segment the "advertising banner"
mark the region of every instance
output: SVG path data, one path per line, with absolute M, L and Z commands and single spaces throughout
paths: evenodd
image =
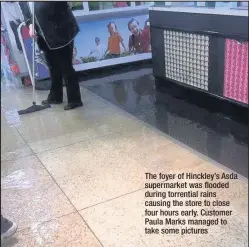
M 1 2 L 1 12 L 2 16 L 4 19 L 6 31 L 6 35 L 8 35 L 9 46 L 10 46 L 12 57 L 13 55 L 13 61 L 18 64 L 20 74 L 21 73 L 27 73 L 27 68 L 24 57 L 20 39 L 19 38 L 18 33 L 18 29 L 19 25 L 23 22 L 23 18 L 21 10 L 19 6 L 18 2 Z
M 132 56 L 139 54 L 147 53 L 151 54 L 150 32 L 149 15 L 140 15 L 140 16 L 120 18 L 89 22 L 79 22 L 80 32 L 75 39 L 75 44 L 73 58 L 73 65 L 76 67 L 81 64 L 92 63 L 99 61 Z M 35 56 L 38 80 L 49 78 L 48 68 L 42 51 L 36 46 L 36 58 Z M 28 34 L 28 30 L 25 26 L 22 30 L 22 35 L 28 60 L 32 63 L 32 42 Z
M 138 16 L 104 20 L 93 22 L 86 22 L 79 23 L 80 31 L 75 40 L 74 60 L 73 61 L 75 65 L 78 64 L 96 62 L 96 61 L 112 59 L 145 53 L 151 53 L 149 18 L 148 14 Z
M 39 80 L 46 79 L 50 77 L 47 65 L 43 52 L 39 49 L 35 41 L 35 65 L 36 79 Z M 29 31 L 27 27 L 23 25 L 21 27 L 21 34 L 22 40 L 27 58 L 31 69 L 32 71 L 32 48 L 33 42 L 30 36 L 29 35 Z
M 117 63 L 122 63 L 122 57 L 127 62 L 129 62 L 129 56 L 133 57 L 132 61 L 137 60 L 133 58 L 137 55 L 146 53 L 151 55 L 151 51 L 149 19 L 149 15 L 138 15 L 134 16 L 120 18 L 91 21 L 79 21 L 80 32 L 75 39 L 75 44 L 73 58 L 73 65 L 77 71 L 86 69 L 83 64 L 87 64 L 102 61 L 97 67 L 106 65 L 106 61 L 118 58 Z M 8 35 L 10 36 L 11 44 L 15 60 L 19 66 L 21 73 L 28 73 L 27 66 L 24 55 L 26 55 L 28 62 L 32 69 L 32 40 L 29 35 L 28 29 L 23 22 L 23 17 L 18 2 L 1 2 L 7 27 Z M 49 78 L 48 68 L 43 53 L 36 45 L 35 54 L 37 80 L 40 80 Z M 90 68 L 95 66 L 86 66 Z

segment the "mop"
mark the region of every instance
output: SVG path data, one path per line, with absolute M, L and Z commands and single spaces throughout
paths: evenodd
M 35 79 L 35 37 L 33 37 L 32 40 L 32 59 L 32 67 L 33 73 L 32 73 L 27 59 L 27 65 L 30 77 L 32 82 L 33 94 L 32 93 L 33 101 L 32 106 L 26 109 L 18 111 L 18 114 L 21 115 L 27 114 L 43 110 L 51 107 L 49 104 L 45 105 L 37 105 L 36 102 L 36 98 Z M 35 27 L 35 16 L 34 5 L 35 3 L 33 1 L 32 8 L 32 19 L 33 27 Z

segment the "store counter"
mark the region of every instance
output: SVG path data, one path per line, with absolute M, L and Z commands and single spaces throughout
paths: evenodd
M 202 91 L 215 96 L 224 98 L 244 106 L 248 106 L 248 10 L 226 9 L 221 8 L 213 9 L 193 7 L 184 8 L 170 7 L 150 7 L 149 12 L 151 31 L 151 38 L 152 54 L 154 77 L 163 78 L 164 83 L 170 81 L 186 87 Z

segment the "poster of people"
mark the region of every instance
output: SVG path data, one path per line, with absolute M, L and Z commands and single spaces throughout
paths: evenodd
M 73 55 L 73 63 L 75 67 L 81 64 L 89 63 L 111 59 L 146 53 L 151 53 L 151 52 L 149 15 L 138 15 L 129 17 L 92 21 L 87 22 L 83 21 L 79 22 L 80 32 L 75 39 L 75 45 Z M 28 74 L 27 65 L 25 58 L 26 55 L 29 64 L 32 69 L 32 41 L 29 35 L 28 28 L 24 25 L 22 13 L 20 8 L 18 2 L 1 2 L 1 8 L 5 18 L 7 32 L 10 40 L 14 58 L 19 67 L 20 73 Z M 35 52 L 35 64 L 37 79 L 39 80 L 49 78 L 49 72 L 43 52 L 36 45 Z M 78 4 L 73 7 L 78 8 Z
M 103 20 L 94 22 L 79 23 L 80 31 L 75 40 L 74 60 L 74 64 L 86 63 L 109 59 L 111 59 L 144 53 L 149 53 L 151 52 L 149 15 L 140 15 L 135 17 L 128 17 L 116 19 Z

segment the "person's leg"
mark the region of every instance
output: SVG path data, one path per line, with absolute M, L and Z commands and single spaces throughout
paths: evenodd
M 50 92 L 47 99 L 47 102 L 43 101 L 44 105 L 45 103 L 52 104 L 59 104 L 63 102 L 63 88 L 62 75 L 58 67 L 58 65 L 56 61 L 56 53 L 55 55 L 53 51 L 48 51 L 44 53 L 46 59 L 50 74 L 51 85 Z
M 65 106 L 65 110 L 69 110 L 83 105 L 81 99 L 80 89 L 77 76 L 72 63 L 73 52 L 74 42 L 72 42 L 67 46 L 57 50 L 58 52 L 59 50 L 59 56 L 58 54 L 60 63 L 59 63 L 61 71 L 62 71 L 64 80 L 66 85 L 68 104 L 69 105 Z
M 22 47 L 19 39 L 18 32 L 18 23 L 17 25 L 14 21 L 10 21 L 9 23 L 14 35 L 17 47 L 20 53 L 24 52 L 22 51 Z
M 50 92 L 48 96 L 47 100 L 42 101 L 42 104 L 59 104 L 63 102 L 63 89 L 62 74 L 59 66 L 58 65 L 58 50 L 50 50 L 47 46 L 44 40 L 40 37 L 39 38 L 38 45 L 44 53 L 45 59 L 46 59 L 50 74 L 51 84 Z
M 17 224 L 3 217 L 2 213 L 1 216 L 1 240 L 9 238 L 17 231 Z

